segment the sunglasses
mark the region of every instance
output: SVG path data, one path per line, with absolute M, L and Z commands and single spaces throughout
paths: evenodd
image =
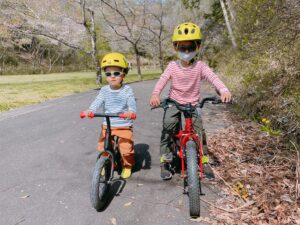
M 123 74 L 123 72 L 117 71 L 112 71 L 108 72 L 105 72 L 105 75 L 108 77 L 113 75 L 114 76 L 119 76 Z
M 179 50 L 181 52 L 186 52 L 186 51 L 190 52 L 195 51 L 197 47 L 196 44 L 192 44 L 190 45 L 186 45 L 188 46 L 183 45 L 179 45 L 177 46 L 177 50 Z

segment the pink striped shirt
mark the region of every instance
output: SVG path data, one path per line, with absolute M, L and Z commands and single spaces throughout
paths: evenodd
M 194 105 L 198 103 L 200 99 L 200 88 L 201 80 L 206 80 L 216 88 L 221 94 L 229 91 L 222 81 L 218 77 L 204 62 L 200 61 L 188 67 L 182 67 L 179 60 L 170 62 L 165 70 L 156 84 L 154 89 L 152 93 L 154 95 L 159 95 L 170 79 L 171 85 L 169 93 L 169 98 L 170 98 L 181 104 L 185 104 L 190 103 Z

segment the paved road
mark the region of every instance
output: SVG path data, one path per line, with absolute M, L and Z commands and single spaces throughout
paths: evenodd
M 140 83 L 131 84 L 137 97 L 138 109 L 138 118 L 135 123 L 135 148 L 140 162 L 137 167 L 137 171 L 124 185 L 117 179 L 113 186 L 117 189 L 123 186 L 122 192 L 117 196 L 112 196 L 110 203 L 104 212 L 98 213 L 90 206 L 89 191 L 92 172 L 97 154 L 96 147 L 100 121 L 96 119 L 92 120 L 79 120 L 79 112 L 87 107 L 96 95 L 98 91 L 92 91 L 46 102 L 39 105 L 25 107 L 0 114 L 0 225 L 7 225 L 97 225 L 115 224 L 130 225 L 179 224 L 196 224 L 189 219 L 187 196 L 182 194 L 182 182 L 178 177 L 168 182 L 162 182 L 159 176 L 160 172 L 159 163 L 159 145 L 160 131 L 162 124 L 162 110 L 149 111 L 148 102 L 151 91 L 156 81 L 148 81 Z M 204 116 L 205 121 L 209 122 L 208 131 L 213 132 L 225 125 L 217 115 L 223 108 L 218 105 L 218 109 L 214 107 L 208 107 Z M 217 197 L 217 192 L 214 186 L 204 185 L 205 199 L 212 201 Z M 208 206 L 202 202 L 201 209 L 201 216 L 208 216 Z M 215 120 L 208 119 L 210 115 L 214 115 Z

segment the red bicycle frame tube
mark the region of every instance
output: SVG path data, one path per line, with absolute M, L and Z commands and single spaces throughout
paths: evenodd
M 189 140 L 193 140 L 196 142 L 194 143 L 199 143 L 199 153 L 200 157 L 199 161 L 200 175 L 202 178 L 202 141 L 203 140 L 199 139 L 198 135 L 194 133 L 192 118 L 185 118 L 185 126 L 184 130 L 180 130 L 175 136 L 179 139 L 180 145 L 180 151 L 179 156 L 181 159 L 181 169 L 182 167 L 181 174 L 183 178 L 185 169 L 184 162 L 183 147 L 186 148 L 186 144 Z

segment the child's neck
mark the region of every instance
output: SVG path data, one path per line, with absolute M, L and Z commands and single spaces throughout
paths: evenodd
M 119 90 L 122 86 L 122 84 L 118 84 L 120 85 L 114 86 L 110 85 L 110 88 L 113 90 Z
M 184 67 L 188 67 L 192 65 L 193 63 L 186 62 L 182 60 L 180 60 L 180 62 L 183 68 Z

